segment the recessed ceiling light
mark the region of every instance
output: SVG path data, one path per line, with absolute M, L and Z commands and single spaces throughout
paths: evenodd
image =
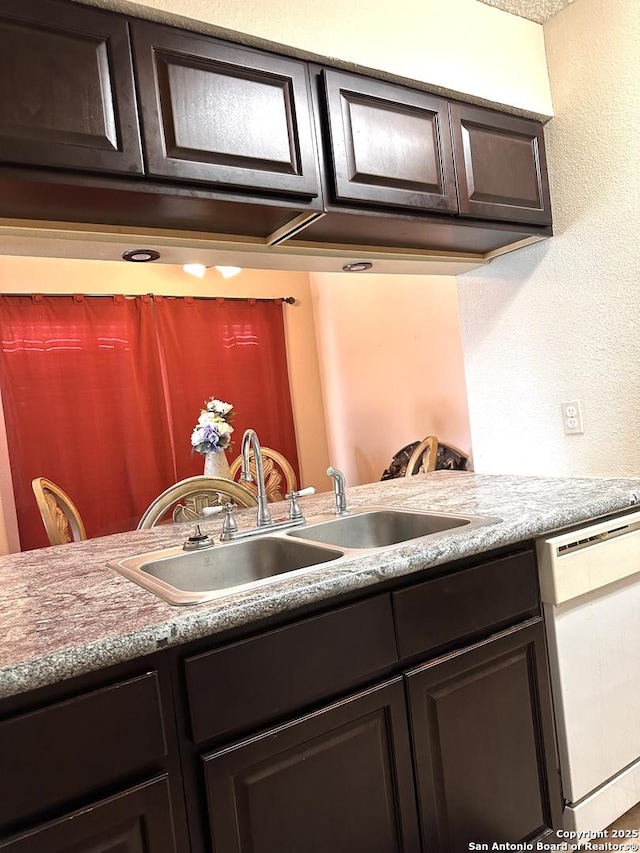
M 160 258 L 160 254 L 158 251 L 150 249 L 138 249 L 134 250 L 128 250 L 122 253 L 122 259 L 124 260 L 134 262 L 146 262 L 158 260 Z
M 195 276 L 199 278 L 203 278 L 206 272 L 207 267 L 203 264 L 197 263 L 192 263 L 183 265 L 183 271 L 187 273 Z
M 358 262 L 353 262 L 345 264 L 342 269 L 346 272 L 361 272 L 370 270 L 373 266 L 372 262 L 364 261 Z
M 226 279 L 234 276 L 239 274 L 243 269 L 235 266 L 215 266 L 215 269 Z

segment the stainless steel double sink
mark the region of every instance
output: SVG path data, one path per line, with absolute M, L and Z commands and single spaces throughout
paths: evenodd
M 198 551 L 185 551 L 181 546 L 137 555 L 108 563 L 121 574 L 174 605 L 194 604 L 259 587 L 282 575 L 292 577 L 312 570 L 323 564 L 349 557 L 388 548 L 414 540 L 439 536 L 458 528 L 468 529 L 495 522 L 499 519 L 481 516 L 460 515 L 378 506 L 351 509 L 345 516 L 322 516 L 311 519 L 306 524 L 278 533 L 266 532 L 258 537 L 217 545 Z

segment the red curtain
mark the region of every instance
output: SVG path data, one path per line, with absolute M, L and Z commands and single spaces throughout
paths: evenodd
M 48 545 L 31 486 L 32 478 L 43 475 L 63 488 L 77 504 L 90 537 L 134 528 L 145 509 L 157 495 L 176 480 L 203 472 L 203 456 L 191 453 L 190 436 L 203 402 L 212 395 L 232 403 L 236 412 L 233 456 L 238 452 L 242 432 L 248 425 L 255 428 L 264 444 L 283 452 L 297 469 L 297 457 L 287 371 L 282 309 L 277 303 L 153 298 L 35 296 L 0 296 L 0 377 L 22 550 Z
M 200 411 L 206 400 L 212 396 L 234 405 L 232 448 L 226 453 L 230 462 L 239 454 L 242 435 L 247 427 L 255 428 L 262 444 L 280 452 L 290 461 L 298 477 L 298 461 L 288 374 L 283 316 L 280 300 L 261 302 L 254 300 L 235 301 L 222 299 L 198 300 L 187 297 L 183 299 L 160 298 L 156 304 L 158 329 L 164 355 L 167 386 L 170 390 L 169 420 L 174 439 L 177 479 L 203 473 L 203 456 L 191 452 L 190 437 Z

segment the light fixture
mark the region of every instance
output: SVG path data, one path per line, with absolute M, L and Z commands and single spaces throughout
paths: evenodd
M 161 254 L 157 251 L 152 249 L 137 249 L 135 250 L 128 250 L 122 253 L 122 259 L 131 262 L 146 262 L 158 260 Z
M 238 274 L 242 271 L 242 268 L 237 267 L 233 266 L 215 266 L 215 269 L 226 279 L 234 276 Z
M 342 269 L 346 272 L 361 272 L 370 270 L 373 266 L 372 262 L 364 261 L 357 262 L 353 262 L 345 264 Z
M 187 273 L 195 276 L 199 278 L 203 278 L 205 274 L 207 268 L 204 264 L 196 263 L 191 263 L 183 265 L 183 271 Z

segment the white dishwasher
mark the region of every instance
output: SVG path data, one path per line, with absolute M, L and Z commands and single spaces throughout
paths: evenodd
M 548 643 L 564 802 L 564 829 L 591 832 L 603 829 L 640 800 L 640 512 L 634 512 L 539 541 L 537 545 L 541 589 Z

